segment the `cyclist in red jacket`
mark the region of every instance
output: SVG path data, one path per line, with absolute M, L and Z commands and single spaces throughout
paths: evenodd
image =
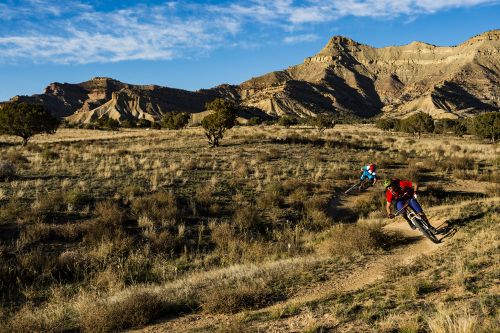
M 407 180 L 401 180 L 394 178 L 392 179 L 387 179 L 383 182 L 386 189 L 385 197 L 387 201 L 386 210 L 389 218 L 393 219 L 396 215 L 392 214 L 391 207 L 394 202 L 397 211 L 401 210 L 406 202 L 409 201 L 409 206 L 429 225 L 432 231 L 436 231 L 431 225 L 417 200 L 416 201 L 417 195 L 418 184 Z M 416 228 L 406 214 L 402 215 L 407 221 L 413 230 Z

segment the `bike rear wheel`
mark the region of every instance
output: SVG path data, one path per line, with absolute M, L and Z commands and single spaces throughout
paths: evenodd
M 413 218 L 412 221 L 423 234 L 434 243 L 436 243 L 436 244 L 441 242 L 432 231 L 427 228 L 426 227 L 426 222 L 421 219 L 421 218 L 416 216 L 416 217 Z
M 360 185 L 360 190 L 365 190 L 369 188 L 371 185 L 372 183 L 373 182 L 367 179 L 366 179 L 362 181 Z

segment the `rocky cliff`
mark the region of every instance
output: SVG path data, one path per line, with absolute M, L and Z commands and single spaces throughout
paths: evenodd
M 279 72 L 272 73 L 247 81 L 240 85 L 242 102 L 247 105 L 252 105 L 260 108 L 271 114 L 310 114 L 318 112 L 330 112 L 342 114 L 354 114 L 362 117 L 375 115 L 381 111 L 392 116 L 401 117 L 416 111 L 424 111 L 435 117 L 445 117 L 452 118 L 473 114 L 478 112 L 498 110 L 500 105 L 500 30 L 493 30 L 472 38 L 458 46 L 450 47 L 440 47 L 420 42 L 416 42 L 403 46 L 396 46 L 381 48 L 374 48 L 340 36 L 333 37 L 317 55 L 308 58 L 301 64 Z
M 144 86 L 127 84 L 108 78 L 96 78 L 79 84 L 55 83 L 48 86 L 43 94 L 31 96 L 15 96 L 13 100 L 44 103 L 56 116 L 64 117 L 73 122 L 88 122 L 100 117 L 110 117 L 117 120 L 132 119 L 159 119 L 164 112 L 179 111 L 194 113 L 202 112 L 206 102 L 218 97 L 230 98 L 247 107 L 259 109 L 269 115 L 278 116 L 288 114 L 303 116 L 328 113 L 344 116 L 370 117 L 379 114 L 402 117 L 417 111 L 424 111 L 437 118 L 453 118 L 475 114 L 479 112 L 500 110 L 500 30 L 493 30 L 474 37 L 459 45 L 450 47 L 440 47 L 416 41 L 408 45 L 376 48 L 361 44 L 342 36 L 334 36 L 319 53 L 304 60 L 302 64 L 251 79 L 237 86 L 223 85 L 213 88 L 194 92 L 151 85 Z

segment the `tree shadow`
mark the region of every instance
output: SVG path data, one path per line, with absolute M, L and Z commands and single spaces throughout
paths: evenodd
M 21 175 L 16 177 L 18 178 L 16 179 L 23 180 L 39 180 L 37 179 L 46 180 L 54 179 L 57 180 L 72 179 L 76 179 L 79 177 L 72 175 L 27 175 L 25 176 Z
M 17 143 L 7 142 L 1 142 L 0 140 L 0 148 L 9 148 L 7 147 L 21 146 Z

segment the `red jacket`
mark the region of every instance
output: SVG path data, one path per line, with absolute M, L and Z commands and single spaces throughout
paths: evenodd
M 413 193 L 413 185 L 411 181 L 406 181 L 400 180 L 399 183 L 400 188 L 398 188 L 390 187 L 393 189 L 387 189 L 386 192 L 386 199 L 388 203 L 392 203 L 394 199 L 395 200 L 402 198 L 406 192 L 408 197 L 412 195 Z

